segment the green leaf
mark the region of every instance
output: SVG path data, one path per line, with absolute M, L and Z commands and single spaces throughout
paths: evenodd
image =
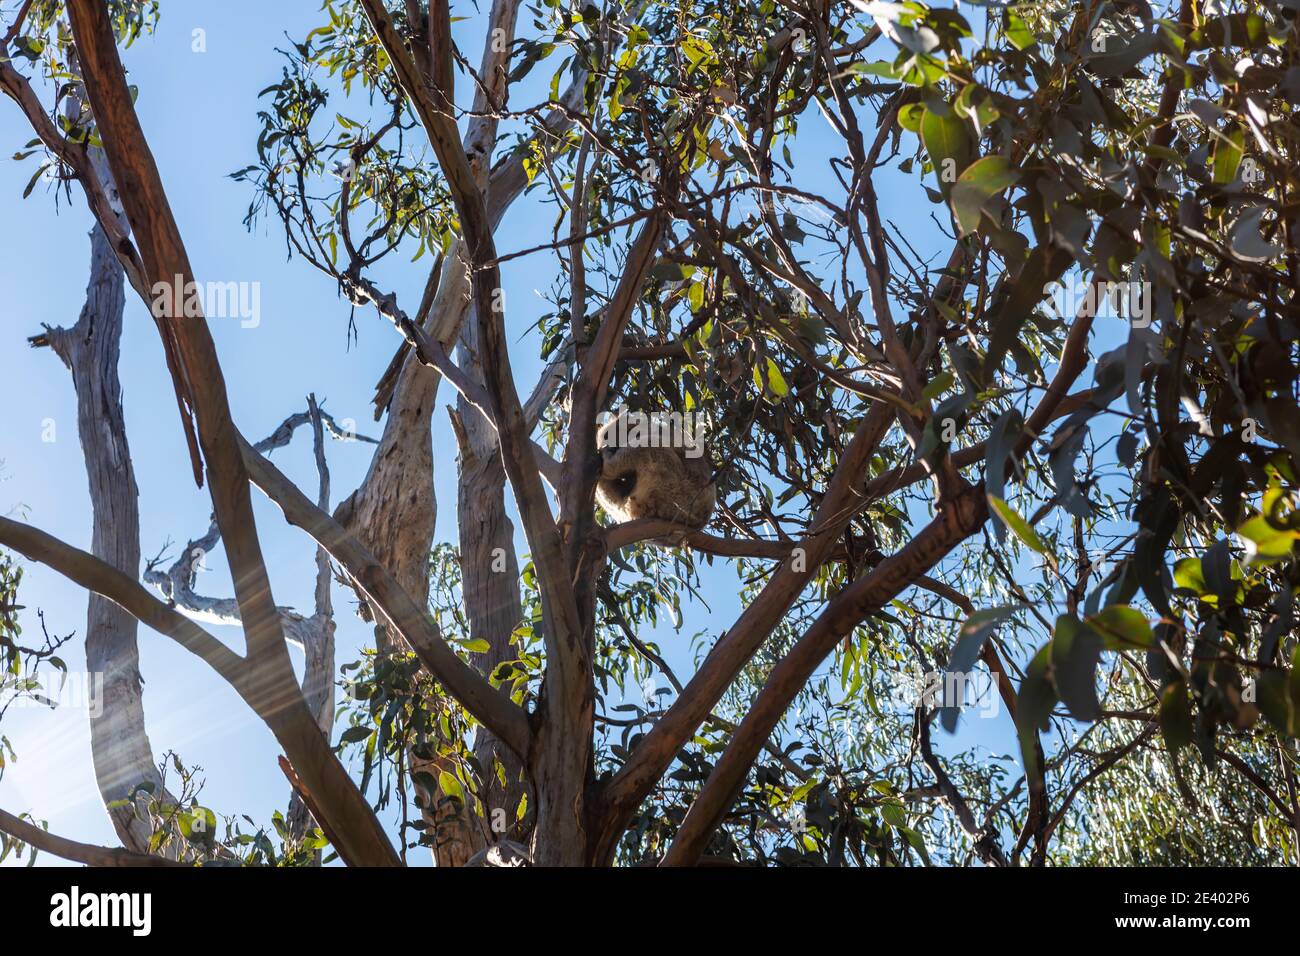
M 1000 112 L 992 103 L 987 91 L 977 83 L 968 83 L 954 101 L 953 108 L 958 115 L 971 121 L 974 126 L 977 138 L 995 121 L 1001 116 Z
M 1051 653 L 1051 642 L 1039 649 L 1026 669 L 1017 698 L 1017 707 L 1015 719 L 1027 779 L 1033 784 L 1042 783 L 1043 769 L 1038 756 L 1037 731 L 1047 727 L 1050 715 L 1057 701 L 1056 690 L 1048 675 Z
M 1125 605 L 1110 605 L 1097 614 L 1087 618 L 1086 623 L 1103 638 L 1106 650 L 1145 649 L 1153 647 L 1155 643 L 1154 636 L 1146 618 L 1140 611 Z
M 690 285 L 688 297 L 690 308 L 692 312 L 699 312 L 704 305 L 705 291 L 704 283 L 696 282 Z
M 907 822 L 906 814 L 901 803 L 896 801 L 883 801 L 880 806 L 881 817 L 889 826 L 897 828 L 905 827 Z
M 1023 420 L 1019 411 L 1013 408 L 999 416 L 990 430 L 987 445 L 985 468 L 985 479 L 988 492 L 1003 499 L 1007 472 L 1012 465 L 1011 455 L 1022 433 Z M 1000 532 L 999 543 L 1003 540 Z
M 700 67 L 708 67 L 711 63 L 716 62 L 716 56 L 712 47 L 707 40 L 689 35 L 680 45 L 680 50 L 691 65 L 688 72 L 693 72 Z
M 1295 542 L 1300 533 L 1289 529 L 1280 529 L 1270 524 L 1263 515 L 1257 515 L 1238 527 L 1236 533 L 1247 542 L 1248 564 L 1252 566 L 1261 566 L 1271 564 L 1289 557 Z
M 972 670 L 989 635 L 1017 609 L 1013 606 L 1000 606 L 973 612 L 962 625 L 952 652 L 949 656 L 946 673 L 966 675 Z M 956 729 L 960 708 L 954 701 L 951 705 L 940 709 L 943 728 L 951 734 Z
M 41 56 L 45 47 L 45 41 L 27 36 L 19 36 L 14 41 L 14 48 L 17 53 L 30 60 L 35 61 Z
M 773 360 L 769 356 L 766 360 L 767 383 L 773 393 L 779 397 L 783 397 L 789 394 L 789 387 L 780 370 Z
M 989 504 L 995 514 L 1023 543 L 1034 551 L 1051 559 L 1044 544 L 1032 527 L 1013 509 L 1001 498 L 994 495 L 988 495 Z
M 667 281 L 678 281 L 688 276 L 682 264 L 667 261 L 658 263 L 651 268 L 649 273 L 652 278 Z
M 1264 718 L 1282 734 L 1295 735 L 1297 731 L 1296 707 L 1292 697 L 1288 690 L 1288 674 L 1284 671 L 1275 669 L 1263 671 L 1257 679 L 1256 686 L 1257 705 Z
M 1007 39 L 1017 51 L 1022 51 L 1036 45 L 1037 41 L 1034 35 L 1025 22 L 1015 11 L 1009 11 L 1006 28 L 1004 32 Z
M 848 67 L 848 71 L 856 75 L 871 75 L 884 77 L 890 79 L 898 79 L 899 71 L 889 61 L 875 61 L 870 63 L 863 62 L 853 63 Z
M 1101 717 L 1101 708 L 1096 689 L 1096 670 L 1099 663 L 1103 640 L 1096 632 L 1070 615 L 1062 615 L 1057 619 L 1051 644 L 1052 678 L 1061 699 L 1075 718 L 1084 721 L 1095 721 Z
M 920 103 L 910 103 L 900 108 L 898 112 L 898 122 L 901 127 L 911 132 L 919 134 L 921 122 L 925 109 L 924 105 Z
M 1188 590 L 1199 596 L 1206 594 L 1207 586 L 1203 572 L 1200 558 L 1194 557 L 1187 557 L 1177 560 L 1173 570 L 1173 578 L 1177 587 Z
M 177 819 L 183 835 L 192 842 L 204 844 L 211 844 L 216 839 L 217 818 L 213 811 L 204 807 L 197 806 L 178 814 Z
M 458 779 L 448 771 L 444 770 L 439 773 L 438 780 L 439 788 L 444 795 L 454 798 L 464 804 L 464 792 Z
M 1159 713 L 1159 723 L 1167 746 L 1173 754 L 1193 740 L 1193 728 L 1188 691 L 1185 681 L 1180 679 L 1167 686 L 1161 694 Z
M 1070 254 L 1050 243 L 1045 243 L 1035 247 L 1028 255 L 1010 281 L 1007 293 L 997 304 L 993 315 L 989 321 L 992 327 L 983 364 L 983 380 L 991 383 L 1007 353 L 1018 340 L 1021 329 L 1045 294 L 1043 290 L 1051 282 L 1056 281 L 1075 260 Z
M 1133 69 L 1157 48 L 1155 37 L 1150 34 L 1126 35 L 1117 34 L 1094 34 L 1088 45 L 1087 65 L 1097 75 L 1109 78 L 1118 78 Z
M 1213 183 L 1220 185 L 1227 184 L 1236 178 L 1244 153 L 1244 131 L 1237 127 L 1221 137 L 1216 137 L 1215 141 L 1213 165 Z
M 52 164 L 43 164 L 35 171 L 25 188 L 22 194 L 22 198 L 25 199 L 30 195 L 42 173 Z
M 347 729 L 343 732 L 339 741 L 343 744 L 355 743 L 364 740 L 370 736 L 372 732 L 370 728 L 363 726 L 355 726 Z
M 1291 736 L 1300 736 L 1300 645 L 1297 645 L 1292 654 L 1290 671 L 1288 681 L 1288 687 L 1291 709 L 1292 723 L 1290 732 Z
M 920 125 L 920 135 L 934 167 L 940 191 L 947 197 L 962 170 L 966 169 L 971 153 L 971 145 L 966 123 L 951 111 L 946 115 L 940 115 L 927 107 L 922 115 Z
M 946 370 L 941 373 L 930 383 L 925 388 L 921 394 L 924 399 L 931 400 L 937 397 L 949 388 L 952 384 L 954 380 L 954 376 L 952 372 Z
M 909 828 L 898 828 L 900 833 L 904 836 L 907 841 L 918 853 L 927 866 L 930 865 L 930 859 L 922 836 L 916 831 Z
M 1233 602 L 1237 595 L 1240 572 L 1232 558 L 1230 542 L 1224 537 L 1214 543 L 1201 558 L 1201 566 L 1207 587 L 1217 597 L 1217 605 L 1221 610 Z
M 951 203 L 954 216 L 963 236 L 975 232 L 979 225 L 982 208 L 989 199 L 1017 182 L 1021 175 L 1004 156 L 988 156 L 977 160 L 962 172 L 952 190 Z

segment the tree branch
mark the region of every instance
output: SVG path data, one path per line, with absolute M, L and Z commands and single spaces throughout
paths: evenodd
M 935 518 L 901 550 L 842 591 L 774 669 L 688 813 L 662 865 L 691 865 L 697 860 L 740 789 L 755 757 L 796 695 L 838 643 L 859 624 L 910 585 L 982 524 L 988 513 L 982 486 L 969 489 L 948 501 Z
M 669 765 L 830 554 L 860 501 L 856 488 L 872 454 L 895 418 L 895 406 L 876 402 L 840 456 L 840 462 L 812 522 L 810 534 L 791 555 L 799 559 L 782 563 L 758 596 L 713 647 L 693 678 L 662 719 L 647 733 L 628 760 L 606 787 L 600 851 L 609 855 L 632 812 Z
M 89 866 L 104 867 L 177 867 L 186 865 L 160 856 L 137 853 L 125 849 L 87 844 L 60 837 L 0 809 L 0 831 L 30 846 L 58 857 Z
M 185 616 L 158 599 L 134 579 L 90 554 L 65 543 L 38 529 L 5 517 L 0 517 L 0 543 L 39 563 L 46 565 L 78 584 L 113 601 L 149 627 L 171 639 L 204 661 L 237 690 L 246 686 L 247 666 L 244 660 Z
M 498 694 L 482 676 L 460 660 L 437 632 L 426 614 L 416 606 L 384 567 L 328 514 L 311 503 L 278 469 L 241 439 L 241 445 L 252 480 L 283 512 L 289 523 L 304 530 L 342 566 L 371 602 L 385 614 L 394 630 L 408 643 L 426 669 L 477 718 L 522 756 L 527 755 L 530 737 L 527 718 L 523 710 Z

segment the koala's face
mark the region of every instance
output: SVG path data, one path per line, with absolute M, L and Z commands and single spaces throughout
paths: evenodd
M 604 493 L 617 502 L 626 502 L 633 492 L 637 483 L 637 473 L 635 469 L 628 468 L 617 470 L 616 461 L 620 448 L 608 446 L 600 449 L 601 461 L 601 482 Z
M 636 488 L 637 480 L 635 472 L 631 472 L 610 480 L 611 491 L 617 500 L 626 501 L 631 500 Z

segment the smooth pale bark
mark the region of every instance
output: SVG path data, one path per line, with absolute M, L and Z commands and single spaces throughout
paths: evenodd
M 287 521 L 309 533 L 343 569 L 363 596 L 383 613 L 385 621 L 416 653 L 423 667 L 480 721 L 491 728 L 520 753 L 528 753 L 531 733 L 525 711 L 494 691 L 484 677 L 464 662 L 444 639 L 425 609 L 418 607 L 398 585 L 389 571 L 359 542 L 301 492 L 273 465 L 245 443 L 241 444 L 254 482 L 281 508 Z
M 522 619 L 519 568 L 514 546 L 514 527 L 506 512 L 505 481 L 495 430 L 479 411 L 462 398 L 458 407 L 462 427 L 458 490 L 458 525 L 463 599 L 472 639 L 486 641 L 489 650 L 475 656 L 474 664 L 489 676 L 498 665 L 519 655 L 510 638 Z M 490 826 L 504 820 L 507 830 L 492 835 L 526 843 L 526 827 L 517 826 L 516 814 L 527 788 L 521 780 L 523 761 L 486 729 L 479 729 L 474 742 L 475 754 L 487 777 L 482 797 Z M 483 376 L 477 362 L 477 324 L 466 322 L 462 336 L 461 367 L 480 383 Z M 494 768 L 500 763 L 502 782 Z
M 208 478 L 215 516 L 223 534 L 245 632 L 249 660 L 258 675 L 249 690 L 252 705 L 277 737 L 309 793 L 331 818 L 332 829 L 343 841 L 335 847 L 349 864 L 392 865 L 400 862 L 372 809 L 332 752 L 302 700 L 275 606 L 252 511 L 248 478 L 231 415 L 224 379 L 208 327 L 204 321 L 176 320 L 175 287 L 169 296 L 171 317 L 158 318 L 158 327 L 182 409 L 186 434 L 202 448 L 202 463 L 192 440 L 191 449 L 196 478 Z M 146 287 L 152 291 L 155 283 L 193 282 L 193 270 L 128 89 L 108 9 L 95 0 L 68 0 L 67 9 L 99 135 L 139 249 Z
M 31 340 L 34 346 L 49 346 L 71 371 L 77 400 L 77 425 L 87 476 L 92 515 L 91 553 L 133 578 L 139 573 L 140 555 L 138 492 L 125 429 L 118 365 L 125 299 L 123 271 L 102 228 L 96 226 L 91 233 L 91 264 L 85 304 L 73 328 L 51 328 Z M 91 751 L 97 785 L 106 807 L 129 799 L 142 784 L 150 788 L 136 795 L 134 804 L 107 810 L 115 831 L 128 851 L 147 853 L 154 828 L 149 815 L 150 801 L 175 802 L 165 791 L 145 728 L 136 618 L 105 597 L 92 592 L 88 599 L 86 646 L 87 673 L 102 683 L 90 712 Z
M 531 429 L 519 401 L 508 354 L 498 260 L 487 203 L 446 105 L 451 99 L 449 8 L 444 0 L 430 3 L 428 35 L 431 56 L 426 59 L 421 48 L 410 49 L 394 29 L 389 12 L 380 0 L 362 0 L 362 5 L 435 152 L 460 217 L 467 260 L 472 264 L 470 283 L 476 306 L 480 359 L 505 471 L 511 484 L 536 571 L 539 588 L 547 666 L 529 764 L 537 798 L 538 824 L 533 845 L 534 861 L 541 864 L 577 864 L 590 860 L 587 795 L 591 782 L 591 728 L 595 712 L 591 641 L 592 593 L 589 587 L 575 588 L 575 575 L 589 580 L 596 560 L 583 556 L 581 569 L 572 560 L 548 504 L 529 437 Z
M 335 712 L 334 686 L 335 674 L 335 628 L 331 592 L 332 575 L 329 554 L 319 545 L 316 552 L 317 571 L 314 598 L 315 609 L 302 636 L 302 645 L 305 659 L 302 686 L 304 701 L 326 740 L 331 738 Z M 324 452 L 324 430 L 320 410 L 313 395 L 308 398 L 313 434 L 313 449 L 319 478 L 318 507 L 327 511 L 330 497 L 330 476 Z M 291 798 L 287 821 L 289 832 L 301 840 L 316 821 L 299 793 L 295 790 Z M 315 855 L 318 864 L 321 856 L 318 850 Z
M 462 428 L 457 507 L 463 598 L 472 638 L 485 640 L 490 650 L 475 657 L 474 664 L 485 674 L 517 656 L 510 637 L 522 618 L 518 562 L 514 552 L 513 526 L 506 512 L 505 477 L 495 427 L 461 395 L 458 406 Z M 498 126 L 494 110 L 502 104 L 507 88 L 509 49 L 515 34 L 518 0 L 495 0 L 490 14 L 480 76 L 464 146 L 477 187 L 485 196 L 490 194 L 489 164 Z M 523 841 L 524 831 L 516 826 L 516 814 L 527 788 L 523 780 L 523 760 L 483 727 L 475 736 L 474 752 L 486 775 L 482 797 L 489 827 L 506 824 L 506 832 L 492 832 L 489 842 L 505 837 Z M 485 383 L 479 356 L 478 321 L 461 323 L 460 366 L 479 386 Z M 468 849 L 483 849 L 485 833 L 471 827 Z M 490 226 L 496 229 L 504 206 L 494 217 L 488 201 Z
M 306 661 L 303 685 L 308 706 L 327 735 L 333 721 L 333 697 L 324 693 L 322 688 L 333 686 L 333 617 L 331 596 L 327 588 L 330 576 L 327 551 L 318 547 L 314 613 L 307 617 L 290 607 L 278 608 L 287 642 L 303 650 Z M 202 536 L 189 539 L 174 562 L 165 571 L 157 568 L 158 558 L 146 564 L 142 580 L 152 585 L 181 612 L 197 622 L 242 627 L 238 603 L 234 598 L 203 595 L 195 592 L 196 574 L 204 557 L 219 546 L 221 539 L 220 528 L 213 522 Z M 323 433 L 327 427 L 334 438 L 375 442 L 366 436 L 344 431 L 331 417 L 316 405 L 314 395 L 308 395 L 309 411 L 290 415 L 270 435 L 253 446 L 254 451 L 264 454 L 289 445 L 298 426 L 313 424 L 314 453 L 319 479 L 318 507 L 325 508 L 329 497 L 329 473 L 324 454 Z
M 436 509 L 432 488 L 431 455 L 426 454 L 440 375 L 416 361 L 409 348 L 402 348 L 379 385 L 375 404 L 390 411 L 382 443 L 363 484 L 338 513 L 339 520 L 354 529 L 392 569 L 412 594 L 427 592 L 425 559 L 432 542 Z M 523 165 L 526 148 L 506 156 L 487 172 L 498 125 L 489 106 L 502 101 L 507 86 L 506 65 L 518 7 L 518 0 L 497 0 L 492 6 L 473 110 L 463 145 L 465 167 L 485 205 L 488 232 L 497 228 L 506 210 L 528 184 Z M 489 667 L 509 653 L 506 623 L 519 617 L 517 565 L 509 535 L 504 503 L 504 469 L 471 469 L 470 487 L 462 481 L 458 511 L 474 502 L 487 511 L 476 512 L 499 545 L 505 547 L 512 570 L 498 574 L 492 571 L 493 548 L 480 549 L 476 539 L 469 561 L 461 554 L 467 585 L 474 595 L 466 598 L 472 629 L 485 634 L 492 649 L 478 665 Z M 458 238 L 444 258 L 417 319 L 432 339 L 449 352 L 460 336 L 472 299 L 466 242 Z M 534 138 L 543 145 L 572 126 L 571 113 L 580 105 L 587 74 L 580 70 Z M 450 94 L 449 58 L 434 35 L 425 50 L 417 46 L 411 52 L 428 88 Z M 439 856 L 440 862 L 464 862 L 469 850 L 482 845 L 482 833 L 472 832 L 463 840 L 454 839 Z M 512 752 L 495 744 L 486 730 L 475 739 L 479 757 L 500 756 L 508 769 L 517 761 Z M 481 449 L 475 456 L 481 464 L 500 453 L 495 437 L 481 433 L 473 439 Z M 499 799 L 518 806 L 513 785 L 500 794 L 488 793 L 489 807 Z M 463 416 L 471 431 L 486 421 L 472 410 Z M 433 106 L 440 109 L 449 96 L 432 93 Z M 440 57 L 438 77 L 434 76 L 434 60 Z M 485 382 L 478 364 L 477 383 Z M 500 578 L 514 576 L 508 584 Z
M 123 397 L 118 368 L 125 305 L 124 270 L 102 225 L 91 229 L 91 256 L 86 301 L 72 329 L 54 328 L 30 339 L 33 347 L 49 346 L 71 372 L 77 401 L 77 423 L 92 510 L 92 553 L 128 575 L 136 576 L 140 562 L 138 492 L 125 429 Z M 89 716 L 93 765 L 97 785 L 117 835 L 128 850 L 147 853 L 153 829 L 148 807 L 152 799 L 164 807 L 175 802 L 166 790 L 145 729 L 136 619 L 102 596 L 92 593 L 88 599 L 86 638 L 87 673 L 104 682 Z M 89 147 L 84 158 L 104 190 L 104 210 L 115 230 L 128 235 L 129 227 L 103 149 Z M 72 122 L 81 121 L 85 90 L 74 86 L 65 100 L 64 113 Z M 136 795 L 133 806 L 113 806 L 129 799 L 141 784 L 150 788 Z M 181 844 L 171 844 L 166 855 L 177 857 Z M 79 65 L 73 56 L 69 69 L 79 76 Z
M 384 434 L 363 484 L 337 515 L 395 575 L 407 593 L 428 603 L 428 557 L 434 537 L 437 506 L 433 488 L 432 417 L 441 375 L 420 363 L 407 348 L 393 392 Z M 504 67 L 513 35 L 519 0 L 496 0 L 491 9 L 474 110 L 463 144 L 480 193 L 489 192 L 488 215 L 493 229 L 526 184 L 521 158 L 510 157 L 488 174 L 497 125 L 488 108 L 504 94 L 506 83 Z M 430 281 L 435 290 L 425 314 L 414 316 L 433 340 L 449 352 L 461 334 L 471 301 L 464 242 L 457 239 Z M 423 815 L 440 836 L 434 859 L 441 865 L 462 865 L 487 844 L 483 832 L 445 805 Z M 458 510 L 467 495 L 487 508 L 500 496 L 501 506 L 487 517 L 488 524 L 510 526 L 504 512 L 504 471 L 497 479 L 489 466 L 475 478 L 487 483 L 467 489 L 462 474 Z M 490 777 L 493 758 L 501 760 L 511 780 L 517 779 L 519 759 L 485 730 L 476 737 L 476 749 Z M 494 633 L 497 624 L 484 620 L 477 583 L 474 598 L 466 597 L 471 623 L 478 617 L 479 629 Z M 517 621 L 520 607 L 513 544 L 507 537 L 506 547 L 513 570 L 513 611 L 504 614 Z M 505 653 L 513 623 L 502 638 L 489 638 L 491 666 Z M 461 554 L 467 580 L 481 581 L 491 565 L 467 562 Z M 476 411 L 465 416 L 470 428 L 491 428 Z M 485 793 L 489 811 L 507 798 L 501 793 Z M 482 436 L 479 447 L 496 449 L 494 437 Z M 443 795 L 436 791 L 425 796 L 435 808 Z M 385 383 L 381 382 L 379 404 L 384 402 Z M 463 549 L 467 541 L 462 526 L 460 540 Z M 483 450 L 484 459 L 492 456 L 500 452 Z M 482 384 L 481 372 L 473 380 Z

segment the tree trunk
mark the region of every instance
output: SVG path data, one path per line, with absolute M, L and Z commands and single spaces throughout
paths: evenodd
M 49 345 L 72 373 L 77 400 L 78 430 L 86 468 L 93 516 L 92 553 L 133 578 L 139 575 L 140 551 L 137 488 L 124 423 L 118 364 L 124 305 L 123 271 L 103 230 L 97 225 L 91 233 L 91 268 L 85 304 L 73 329 L 54 328 L 32 339 L 33 346 Z M 93 593 L 89 595 L 86 635 L 87 672 L 91 679 L 104 681 L 92 704 L 90 720 L 92 754 L 97 784 L 106 805 L 125 800 L 143 783 L 153 790 L 137 796 L 135 808 L 124 806 L 109 810 L 110 820 L 126 849 L 147 853 L 153 829 L 147 810 L 150 797 L 167 801 L 144 724 L 136 619 L 110 600 Z
M 414 599 L 428 601 L 427 561 L 432 545 L 436 517 L 431 437 L 432 411 L 441 377 L 406 353 L 394 391 L 384 434 L 364 483 L 338 512 L 341 522 L 355 532 Z M 479 75 L 487 85 L 475 93 L 475 114 L 466 133 L 465 144 L 480 192 L 488 191 L 490 158 L 497 125 L 488 96 L 504 87 L 509 44 L 513 37 L 518 0 L 496 0 L 489 15 L 490 27 L 504 32 L 489 35 Z M 455 240 L 445 256 L 438 274 L 429 278 L 436 293 L 415 318 L 449 352 L 460 335 L 471 297 L 463 240 Z M 487 843 L 465 816 L 455 819 L 449 810 L 425 814 L 426 822 L 438 828 L 440 846 L 433 853 L 438 865 L 463 865 Z M 525 184 L 519 176 L 503 175 L 498 201 L 492 205 L 491 221 L 493 228 Z M 512 161 L 503 172 L 522 170 L 522 161 Z M 516 576 L 514 608 L 517 620 L 519 606 Z M 488 734 L 475 741 L 486 750 Z M 436 804 L 443 794 L 426 795 Z M 491 775 L 491 762 L 483 767 Z
M 458 525 L 463 599 L 472 639 L 485 641 L 490 649 L 476 656 L 475 665 L 489 676 L 499 664 L 519 657 L 510 639 L 523 617 L 513 525 L 506 512 L 505 497 L 506 477 L 493 427 L 480 412 L 461 397 L 458 405 L 461 450 L 458 487 Z M 517 814 L 528 787 L 522 779 L 523 761 L 482 726 L 475 737 L 474 751 L 485 775 L 483 799 L 493 836 L 527 843 L 528 819 L 517 820 Z M 476 382 L 482 383 L 482 371 L 477 359 L 477 324 L 468 320 L 462 329 L 460 367 Z
M 314 613 L 300 635 L 305 658 L 302 688 L 304 701 L 327 740 L 331 737 L 335 713 L 334 687 L 335 671 L 335 630 L 331 594 L 332 575 L 329 554 L 320 546 L 316 553 L 317 570 Z M 328 511 L 330 494 L 330 478 L 324 450 L 323 425 L 319 408 L 313 395 L 308 398 L 313 436 L 313 447 L 319 478 L 318 506 L 324 511 Z M 292 794 L 287 821 L 290 833 L 301 840 L 313 822 L 313 817 L 301 796 L 296 791 Z M 315 857 L 318 864 L 322 855 L 317 850 Z
M 408 359 L 400 375 L 381 440 L 363 484 L 340 505 L 335 517 L 390 570 L 401 587 L 422 608 L 427 606 L 429 593 L 428 564 L 436 523 L 436 502 L 433 483 L 431 416 L 438 378 L 426 368 Z M 425 793 L 424 821 L 433 829 L 440 825 L 439 814 L 433 811 L 439 795 Z M 433 850 L 437 865 L 457 865 L 465 862 L 457 852 Z M 376 625 L 376 639 L 379 649 L 391 648 L 394 642 L 386 627 Z M 439 768 L 427 766 L 412 755 L 410 771 L 429 770 L 436 781 Z M 371 607 L 365 612 L 372 621 L 383 617 Z

